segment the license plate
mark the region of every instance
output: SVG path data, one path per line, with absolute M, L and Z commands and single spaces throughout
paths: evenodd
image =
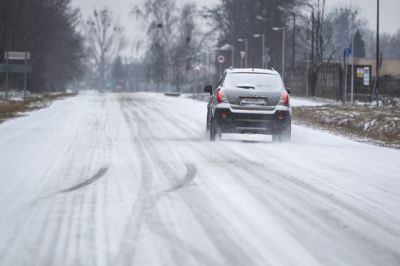
M 260 98 L 242 98 L 241 100 L 241 104 L 249 104 L 262 105 L 266 105 L 266 99 Z

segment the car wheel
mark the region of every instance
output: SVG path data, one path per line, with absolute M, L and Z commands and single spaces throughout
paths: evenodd
M 210 126 L 209 130 L 210 136 L 210 141 L 215 141 L 216 139 L 216 137 L 217 133 L 216 135 L 215 123 L 214 125 L 213 121 L 211 121 L 209 126 Z
M 280 134 L 273 134 L 272 137 L 272 141 L 276 143 L 276 142 L 280 142 Z
M 207 115 L 206 128 L 207 133 L 210 129 L 210 116 L 208 111 Z
M 217 140 L 221 140 L 222 132 L 221 127 L 216 123 L 215 127 Z
M 291 140 L 291 124 L 288 124 L 282 132 L 281 131 L 280 137 L 280 141 L 283 142 L 290 142 Z
M 273 142 L 290 142 L 291 140 L 291 124 L 288 124 L 282 131 L 277 134 L 273 134 L 272 137 Z
M 222 134 L 221 129 L 217 122 L 213 121 L 211 121 L 210 124 L 210 139 L 211 141 L 220 140 Z

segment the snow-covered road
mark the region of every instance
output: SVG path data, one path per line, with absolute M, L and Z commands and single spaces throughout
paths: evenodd
M 315 130 L 294 126 L 291 144 L 273 144 L 265 137 L 246 137 L 244 142 L 235 136 L 225 141 L 210 143 L 205 136 L 206 104 L 188 99 L 166 97 L 156 94 L 133 94 L 127 95 L 86 93 L 76 97 L 56 102 L 51 107 L 0 125 L 0 265 L 308 265 L 400 265 L 400 151 L 362 144 Z

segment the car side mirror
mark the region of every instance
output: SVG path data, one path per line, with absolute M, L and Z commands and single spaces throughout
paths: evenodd
M 291 95 L 292 94 L 292 90 L 289 88 L 285 88 L 288 94 Z
M 204 87 L 204 92 L 206 93 L 210 93 L 208 94 L 212 95 L 212 88 L 213 90 L 212 85 L 208 85 Z

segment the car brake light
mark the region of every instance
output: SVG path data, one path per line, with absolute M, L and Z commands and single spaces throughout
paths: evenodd
M 220 103 L 224 102 L 223 101 L 224 96 L 224 92 L 221 90 L 219 90 L 217 94 L 217 101 Z
M 284 106 L 289 106 L 289 96 L 287 92 L 283 92 L 281 98 L 281 100 Z

